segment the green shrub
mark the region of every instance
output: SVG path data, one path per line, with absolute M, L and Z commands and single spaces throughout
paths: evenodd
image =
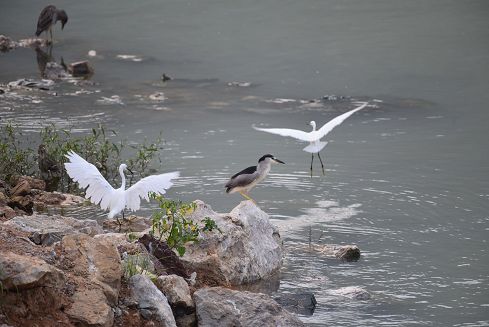
M 152 228 L 151 233 L 157 240 L 166 242 L 171 249 L 175 249 L 180 256 L 184 255 L 186 251 L 185 246 L 186 242 L 198 242 L 199 236 L 201 232 L 208 232 L 216 229 L 220 231 L 215 221 L 208 217 L 202 219 L 203 227 L 195 222 L 185 217 L 192 213 L 196 208 L 195 203 L 185 203 L 179 200 L 169 200 L 160 195 L 152 194 L 152 198 L 158 200 L 159 209 L 152 216 Z

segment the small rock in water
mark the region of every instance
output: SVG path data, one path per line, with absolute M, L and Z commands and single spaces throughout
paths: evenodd
M 79 61 L 81 62 L 76 62 L 69 64 L 68 69 L 69 72 L 75 77 L 84 77 L 89 76 L 93 74 L 93 68 L 89 65 L 88 61 Z
M 124 60 L 127 60 L 135 62 L 141 62 L 143 59 L 140 57 L 136 55 L 119 54 L 121 55 L 117 55 L 116 58 Z
M 360 287 L 354 286 L 350 286 L 348 287 L 344 287 L 336 290 L 332 290 L 329 292 L 335 295 L 339 295 L 350 299 L 357 300 L 369 300 L 371 297 L 370 293 L 364 289 Z
M 163 73 L 161 77 L 161 80 L 164 82 L 171 80 L 172 80 L 172 78 L 164 73 Z
M 32 88 L 36 88 L 42 90 L 50 90 L 50 88 L 54 85 L 54 81 L 48 79 L 36 80 L 31 79 L 27 79 L 23 78 L 25 79 L 21 79 L 14 81 L 8 83 L 8 86 L 12 88 L 19 88 L 23 87 Z
M 251 85 L 251 83 L 249 82 L 230 82 L 226 85 L 233 87 L 250 87 Z
M 304 293 L 302 294 L 282 294 L 278 297 L 274 298 L 279 304 L 290 312 L 296 313 L 304 315 L 309 316 L 313 315 L 317 302 L 313 293 Z
M 97 103 L 106 105 L 110 105 L 115 104 L 124 105 L 124 104 L 121 99 L 120 96 L 116 95 L 112 95 L 111 97 L 102 97 L 102 98 L 97 100 Z
M 322 98 L 323 100 L 328 101 L 334 101 L 345 100 L 349 98 L 350 97 L 345 96 L 329 95 L 324 95 Z
M 50 80 L 62 79 L 70 77 L 63 66 L 55 62 L 48 62 L 43 73 L 43 77 Z
M 337 249 L 335 249 L 335 256 L 340 259 L 347 261 L 356 261 L 360 259 L 360 257 L 361 253 L 359 248 L 355 245 L 344 245 L 346 246 L 342 246 Z
M 162 101 L 166 99 L 168 99 L 163 95 L 165 94 L 161 92 L 158 92 L 154 93 L 150 95 L 149 96 L 150 99 L 154 101 Z
M 88 55 L 89 57 L 93 57 L 97 56 L 97 52 L 94 50 L 90 50 L 89 52 L 88 50 Z
M 0 35 L 0 51 L 3 52 L 7 52 L 16 47 L 15 43 L 8 37 L 4 35 Z

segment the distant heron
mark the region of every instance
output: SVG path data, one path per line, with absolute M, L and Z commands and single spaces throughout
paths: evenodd
M 68 174 L 74 181 L 78 182 L 80 188 L 86 188 L 86 198 L 95 204 L 99 204 L 103 210 L 109 210 L 108 218 L 112 218 L 122 211 L 122 215 L 124 219 L 124 210 L 126 207 L 132 211 L 139 211 L 141 198 L 149 201 L 149 192 L 164 194 L 173 184 L 171 180 L 179 177 L 179 172 L 173 172 L 157 175 L 153 175 L 143 178 L 126 190 L 125 187 L 126 179 L 124 173 L 126 169 L 130 172 L 126 164 L 121 164 L 119 168 L 122 184 L 120 188 L 114 189 L 101 174 L 95 166 L 84 159 L 71 150 L 66 156 L 70 161 L 64 164 Z
M 249 191 L 266 177 L 269 172 L 271 168 L 271 163 L 278 163 L 285 164 L 284 162 L 275 158 L 272 154 L 267 154 L 258 159 L 258 166 L 252 166 L 245 169 L 232 176 L 229 181 L 225 185 L 226 193 L 232 193 L 239 192 L 242 196 L 251 201 L 255 202 L 248 194 Z
M 51 40 L 51 44 L 53 41 L 53 34 L 52 30 L 53 26 L 57 21 L 61 21 L 61 28 L 63 29 L 68 20 L 68 17 L 65 11 L 57 9 L 54 5 L 47 5 L 41 12 L 38 19 L 37 28 L 35 35 L 38 37 L 42 32 L 46 32 L 46 39 L 49 30 Z
M 301 130 L 278 128 L 260 128 L 253 126 L 254 129 L 274 134 L 291 137 L 303 141 L 309 142 L 311 143 L 302 150 L 311 153 L 311 165 L 310 170 L 312 178 L 312 168 L 314 156 L 316 152 L 321 163 L 323 175 L 324 175 L 324 166 L 321 158 L 319 152 L 326 146 L 328 142 L 321 142 L 320 139 L 324 137 L 336 127 L 353 114 L 367 106 L 368 102 L 363 102 L 360 106 L 354 109 L 336 117 L 329 121 L 318 130 L 316 130 L 316 122 L 312 121 L 308 124 L 312 126 L 312 132 L 305 132 Z

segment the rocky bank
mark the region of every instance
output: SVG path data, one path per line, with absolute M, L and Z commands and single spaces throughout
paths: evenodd
M 196 326 L 303 326 L 302 322 L 268 295 L 228 289 L 232 287 L 265 280 L 277 274 L 282 264 L 283 242 L 278 229 L 270 223 L 268 215 L 250 201 L 244 201 L 227 214 L 216 213 L 209 205 L 197 200 L 196 209 L 187 217 L 198 223 L 207 216 L 215 221 L 220 230 L 200 234 L 199 242 L 186 244 L 186 254 L 180 258 L 163 243 L 149 235 L 150 219 L 132 216 L 116 233 L 113 223 L 108 222 L 101 226 L 94 220 L 80 220 L 59 215 L 46 215 L 35 211 L 51 205 L 71 205 L 83 203 L 83 199 L 68 195 L 46 192 L 42 181 L 21 176 L 12 187 L 0 181 L 0 294 L 0 326 Z

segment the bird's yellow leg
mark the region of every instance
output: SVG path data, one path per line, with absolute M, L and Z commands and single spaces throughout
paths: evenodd
M 246 194 L 242 192 L 239 192 L 242 196 L 249 200 L 250 200 L 254 203 L 256 204 L 256 202 L 250 197 Z

